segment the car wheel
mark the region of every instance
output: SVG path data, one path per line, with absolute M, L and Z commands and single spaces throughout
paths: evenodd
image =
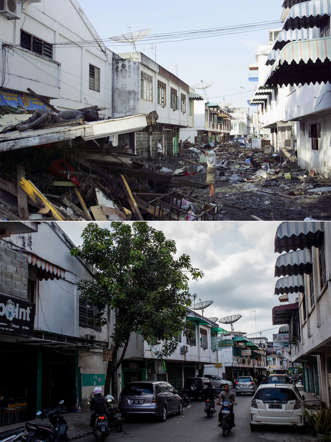
M 178 407 L 178 411 L 177 414 L 179 415 L 183 414 L 183 404 L 184 403 L 180 402 Z
M 250 431 L 252 432 L 256 431 L 256 426 L 254 424 L 250 424 Z
M 160 411 L 160 420 L 161 422 L 165 422 L 167 419 L 167 410 L 165 406 L 163 406 Z

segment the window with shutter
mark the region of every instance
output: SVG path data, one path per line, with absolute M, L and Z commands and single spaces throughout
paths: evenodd
M 28 33 L 22 30 L 21 29 L 20 40 L 20 45 L 21 47 L 41 56 L 51 59 L 53 59 L 53 45 Z
M 89 89 L 98 92 L 100 92 L 100 69 L 97 67 L 91 64 L 89 66 Z

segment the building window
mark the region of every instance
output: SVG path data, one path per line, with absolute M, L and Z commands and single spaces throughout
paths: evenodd
M 318 150 L 319 148 L 319 139 L 321 136 L 321 125 L 318 123 L 314 124 L 313 123 L 310 127 L 309 136 L 311 138 L 312 142 L 312 150 Z
M 312 272 L 309 276 L 309 280 L 310 298 L 310 307 L 312 308 L 315 304 L 314 287 L 314 281 L 313 274 Z
M 189 321 L 187 321 L 185 327 L 185 332 L 184 332 L 186 337 L 187 345 L 192 346 L 196 346 L 196 328 L 195 324 Z
M 87 303 L 82 300 L 80 300 L 79 307 L 79 326 L 84 328 L 88 328 L 92 329 L 96 331 L 101 331 L 101 315 L 99 311 L 96 307 L 88 305 Z
M 158 104 L 162 106 L 163 108 L 166 107 L 166 101 L 167 103 L 166 96 L 166 84 L 160 81 L 158 81 Z
M 97 67 L 91 64 L 89 66 L 89 89 L 98 92 L 100 92 L 100 68 Z
M 182 113 L 186 113 L 186 96 L 185 94 L 181 94 L 181 111 Z
M 36 303 L 36 290 L 37 284 L 35 280 L 28 279 L 28 300 L 31 304 L 35 305 Z
M 200 344 L 201 348 L 205 350 L 208 349 L 208 333 L 206 329 L 204 329 L 200 328 Z
M 46 57 L 50 59 L 53 59 L 53 45 L 42 40 L 22 30 L 21 29 L 20 43 L 21 47 L 44 57 Z
M 324 242 L 319 249 L 319 263 L 320 283 L 320 288 L 322 289 L 326 283 L 327 279 L 326 278 L 326 270 L 325 251 L 325 247 Z
M 141 98 L 144 100 L 152 102 L 153 100 L 153 78 L 149 75 L 143 72 L 141 74 Z
M 174 111 L 178 110 L 178 99 L 177 90 L 172 88 L 171 89 L 171 109 Z

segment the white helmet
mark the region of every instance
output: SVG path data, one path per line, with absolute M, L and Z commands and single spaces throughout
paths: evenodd
M 95 395 L 102 394 L 102 388 L 100 387 L 95 387 L 93 391 L 94 396 Z

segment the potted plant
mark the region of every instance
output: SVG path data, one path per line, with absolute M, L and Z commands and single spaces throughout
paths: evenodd
M 314 435 L 318 436 L 322 440 L 328 440 L 324 438 L 329 435 L 330 435 L 331 431 L 331 409 L 327 408 L 321 408 L 319 411 L 308 410 L 307 409 L 305 415 L 307 423 Z

